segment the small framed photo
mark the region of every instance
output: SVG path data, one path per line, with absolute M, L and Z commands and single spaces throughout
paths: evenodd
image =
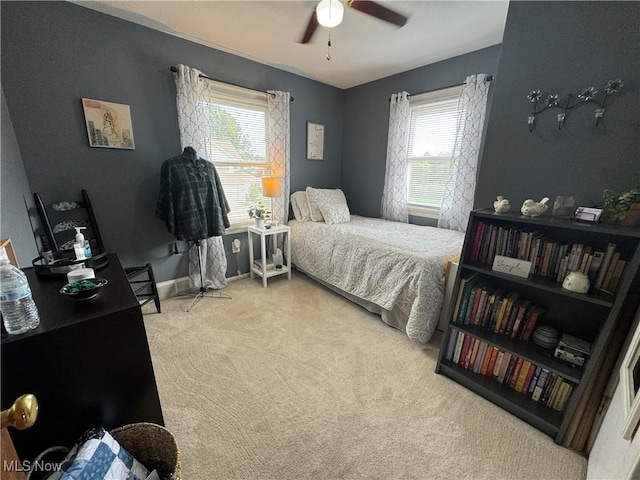
M 595 223 L 599 221 L 603 211 L 602 209 L 585 207 L 578 207 L 573 217 L 577 220 L 588 222 L 592 222 Z
M 7 259 L 10 263 L 16 267 L 18 267 L 17 259 L 10 239 L 0 239 L 0 259 Z
M 323 124 L 312 122 L 307 122 L 307 159 L 312 160 L 323 160 L 324 138 L 325 128 Z

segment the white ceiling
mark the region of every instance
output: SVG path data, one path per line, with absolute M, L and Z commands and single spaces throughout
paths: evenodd
M 310 43 L 304 45 L 299 43 L 316 2 L 303 0 L 278 1 L 101 1 L 74 1 L 80 5 L 293 73 L 344 89 L 500 43 L 502 39 L 508 4 L 508 0 L 436 1 L 379 1 L 385 6 L 410 17 L 406 25 L 400 28 L 350 8 L 346 8 L 343 23 L 331 31 L 331 60 L 326 60 L 328 28 L 319 27 Z M 191 65 L 215 76 L 215 72 L 207 72 L 206 66 Z

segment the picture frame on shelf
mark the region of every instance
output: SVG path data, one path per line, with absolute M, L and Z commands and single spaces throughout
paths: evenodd
M 307 122 L 307 160 L 324 160 L 324 146 L 325 128 L 323 124 L 312 122 Z
M 625 424 L 623 431 L 623 438 L 630 441 L 634 436 L 640 422 L 640 307 L 635 316 L 634 324 L 636 328 L 625 356 L 620 369 L 620 379 L 623 395 Z
M 0 259 L 8 259 L 13 266 L 18 267 L 17 258 L 10 239 L 6 238 L 7 239 L 0 239 Z

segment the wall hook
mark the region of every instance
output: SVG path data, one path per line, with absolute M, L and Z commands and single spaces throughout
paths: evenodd
M 549 95 L 546 99 L 542 108 L 538 109 L 538 104 L 541 98 L 541 92 L 539 89 L 530 91 L 527 97 L 533 105 L 533 110 L 531 115 L 527 117 L 527 121 L 529 132 L 534 132 L 536 116 L 546 110 L 556 107 L 563 110 L 557 114 L 558 130 L 562 130 L 565 125 L 568 111 L 574 108 L 590 102 L 596 102 L 596 96 L 599 92 L 594 86 L 583 88 L 577 95 L 570 93 L 567 95 L 566 102 L 561 103 L 558 99 L 558 94 Z M 624 84 L 620 78 L 614 80 L 610 80 L 604 88 L 602 98 L 599 102 L 600 106 L 594 110 L 594 115 L 596 119 L 596 128 L 604 115 L 606 99 L 613 94 L 618 92 Z M 574 100 L 575 97 L 580 100 Z

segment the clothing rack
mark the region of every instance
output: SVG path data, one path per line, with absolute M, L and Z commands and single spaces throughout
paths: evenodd
M 174 254 L 185 253 L 189 251 L 193 246 L 197 246 L 198 256 L 198 263 L 200 279 L 200 288 L 198 292 L 193 299 L 186 311 L 188 313 L 191 309 L 200 299 L 205 297 L 207 293 L 206 287 L 204 286 L 204 282 L 202 270 L 202 263 L 200 249 L 200 240 L 194 240 L 187 250 L 183 252 L 179 252 L 177 249 L 177 244 L 174 243 Z M 217 298 L 232 299 L 232 297 L 226 294 L 218 292 L 218 295 L 211 295 L 210 298 Z
M 245 86 L 229 82 L 218 80 L 201 73 L 199 76 L 201 78 L 223 83 L 237 87 L 243 88 L 247 88 L 247 89 L 257 91 L 262 93 L 260 90 L 254 89 L 249 88 Z M 177 74 L 178 70 L 179 69 L 175 66 L 171 66 L 170 65 L 169 70 Z M 291 97 L 290 96 L 290 101 L 293 102 L 295 98 Z M 275 94 L 270 94 L 273 95 Z
M 408 94 L 409 97 L 417 95 L 420 95 L 434 91 L 448 89 L 446 88 L 451 88 L 457 86 L 464 85 L 467 83 L 465 82 L 459 84 L 455 84 L 443 87 L 438 87 L 440 88 L 425 91 L 412 94 Z M 490 82 L 494 79 L 494 75 L 487 75 L 484 81 L 486 82 Z M 389 98 L 389 101 L 391 101 L 391 98 Z

